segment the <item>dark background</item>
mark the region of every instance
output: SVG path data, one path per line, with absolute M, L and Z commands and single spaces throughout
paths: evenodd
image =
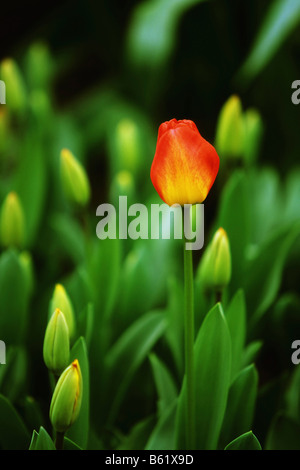
M 299 58 L 300 32 L 299 28 L 290 35 L 260 75 L 248 85 L 242 86 L 236 79 L 236 74 L 249 52 L 255 37 L 270 5 L 269 1 L 253 0 L 246 2 L 235 0 L 204 2 L 189 9 L 181 18 L 176 36 L 176 46 L 166 67 L 156 73 L 154 84 L 150 83 L 147 71 L 141 71 L 137 77 L 127 68 L 124 56 L 124 43 L 133 9 L 141 2 L 135 1 L 104 0 L 98 1 L 87 0 L 44 3 L 36 2 L 6 2 L 1 5 L 0 57 L 12 56 L 21 59 L 28 46 L 35 40 L 44 40 L 48 45 L 54 57 L 60 59 L 63 65 L 55 83 L 55 97 L 58 106 L 65 106 L 96 85 L 111 84 L 133 102 L 138 102 L 157 123 L 175 117 L 187 117 L 199 122 L 205 121 L 206 137 L 212 140 L 215 132 L 216 118 L 221 107 L 231 93 L 238 93 L 241 97 L 243 105 L 257 108 L 261 112 L 265 125 L 265 135 L 261 157 L 264 162 L 275 164 L 282 173 L 298 161 L 298 149 L 300 144 L 299 121 L 299 108 L 291 103 L 291 83 L 299 77 Z M 209 41 L 202 39 L 209 37 Z

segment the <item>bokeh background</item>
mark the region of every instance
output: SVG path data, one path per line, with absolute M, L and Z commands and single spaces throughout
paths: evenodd
M 122 346 L 108 362 L 114 372 L 112 382 L 101 398 L 102 381 L 101 370 L 104 353 L 140 315 L 167 304 L 169 277 L 182 281 L 182 254 L 177 244 L 156 246 L 127 244 L 106 246 L 104 255 L 96 237 L 96 207 L 103 202 L 115 202 L 118 195 L 125 192 L 134 202 L 158 201 L 149 177 L 159 124 L 170 119 L 192 119 L 208 142 L 215 143 L 221 108 L 233 94 L 238 96 L 244 110 L 255 109 L 260 118 L 261 132 L 254 161 L 246 161 L 242 153 L 237 156 L 221 154 L 222 170 L 205 204 L 206 235 L 208 240 L 219 222 L 223 221 L 234 245 L 245 241 L 244 207 L 236 206 L 237 200 L 246 198 L 253 225 L 247 248 L 267 254 L 252 269 L 249 282 L 239 284 L 239 250 L 233 249 L 233 279 L 228 298 L 240 287 L 245 287 L 250 315 L 256 313 L 260 319 L 248 333 L 248 341 L 263 341 L 257 359 L 260 395 L 257 401 L 253 429 L 261 442 L 266 442 L 274 415 L 283 409 L 289 417 L 283 423 L 284 435 L 299 435 L 299 425 L 296 366 L 291 362 L 291 343 L 300 336 L 299 309 L 299 238 L 290 236 L 299 221 L 300 176 L 299 169 L 299 107 L 291 103 L 292 82 L 300 77 L 299 62 L 300 40 L 300 9 L 298 0 L 249 1 L 227 0 L 146 0 L 142 1 L 86 0 L 43 4 L 34 2 L 1 4 L 0 59 L 13 58 L 18 66 L 24 85 L 24 110 L 16 109 L 7 128 L 2 105 L 1 162 L 0 198 L 2 202 L 9 191 L 16 190 L 21 198 L 27 220 L 27 239 L 24 247 L 30 254 L 34 266 L 35 287 L 23 306 L 27 329 L 20 339 L 6 331 L 5 309 L 12 297 L 18 296 L 14 290 L 14 276 L 1 275 L 2 288 L 10 286 L 1 307 L 0 337 L 15 348 L 11 354 L 9 373 L 0 372 L 0 390 L 16 408 L 31 430 L 49 426 L 47 414 L 50 394 L 49 381 L 41 353 L 51 294 L 56 283 L 63 282 L 67 287 L 77 312 L 82 312 L 91 301 L 96 318 L 109 317 L 111 321 L 94 323 L 90 337 L 92 431 L 89 437 L 91 447 L 117 447 L 133 426 L 152 413 L 155 407 L 155 390 L 149 364 L 144 360 L 155 342 L 149 341 L 149 349 L 143 352 L 128 380 L 116 371 L 128 366 L 133 350 L 120 360 Z M 59 153 L 65 147 L 71 149 L 87 170 L 93 195 L 86 211 L 76 211 L 65 200 L 59 176 Z M 105 416 L 104 400 L 121 384 L 129 391 L 124 399 L 121 391 L 112 410 L 118 433 Z M 285 405 L 286 384 L 295 374 L 290 403 Z M 172 371 L 174 361 L 161 343 L 159 351 Z M 274 230 L 287 230 L 277 242 L 267 244 Z M 268 445 L 281 448 L 290 444 L 275 440 L 274 431 Z M 155 320 L 155 337 L 159 338 L 160 325 Z M 202 254 L 194 253 L 196 269 Z M 8 440 L 2 436 L 1 447 L 9 446 Z M 129 441 L 125 445 L 145 445 L 138 441 Z M 86 317 L 80 331 L 88 331 Z M 177 369 L 174 381 L 180 383 L 180 373 Z M 93 333 L 103 327 L 100 339 Z M 9 90 L 6 107 L 10 107 Z

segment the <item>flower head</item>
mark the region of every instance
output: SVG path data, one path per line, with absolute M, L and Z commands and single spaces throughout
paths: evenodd
M 59 375 L 66 368 L 69 363 L 70 346 L 69 337 L 69 330 L 63 312 L 57 308 L 54 312 L 47 326 L 44 339 L 43 352 L 44 361 L 48 369 L 56 375 Z
M 63 371 L 56 385 L 52 398 L 50 408 L 50 419 L 55 431 L 65 433 L 78 417 L 80 411 L 82 398 L 82 376 L 78 360 L 76 359 Z
M 161 199 L 169 205 L 178 204 L 182 205 L 189 204 L 202 203 L 206 198 L 214 182 L 218 172 L 219 166 L 219 158 L 214 147 L 201 136 L 194 122 L 190 120 L 179 120 L 173 119 L 163 123 L 159 127 L 156 150 L 151 169 L 151 179 L 153 184 Z

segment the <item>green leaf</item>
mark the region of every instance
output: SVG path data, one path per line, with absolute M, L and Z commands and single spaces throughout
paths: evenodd
M 267 437 L 265 446 L 266 450 L 300 450 L 300 428 L 299 424 L 292 419 L 287 416 L 282 412 L 279 412 L 274 418 L 269 429 Z
M 53 232 L 53 236 L 56 244 L 58 245 L 58 250 L 59 248 L 65 257 L 67 254 L 70 259 L 76 265 L 82 263 L 85 259 L 85 242 L 82 230 L 77 221 L 69 216 L 65 213 L 57 213 L 53 214 L 49 222 L 49 224 Z
M 114 398 L 110 412 L 110 422 L 114 421 L 129 384 L 137 370 L 152 349 L 154 345 L 164 332 L 166 327 L 166 322 L 165 313 L 158 311 L 154 311 L 144 315 L 131 325 L 116 342 L 108 353 L 106 359 L 106 366 L 110 376 L 111 382 L 111 392 Z
M 194 347 L 194 366 L 195 386 L 196 408 L 195 416 L 196 424 L 196 448 L 202 450 L 212 450 L 217 448 L 217 444 L 225 411 L 230 381 L 231 361 L 231 342 L 227 324 L 220 304 L 216 304 L 210 311 L 205 318 L 200 328 Z M 186 427 L 185 422 L 186 385 L 184 380 L 179 399 L 176 422 L 176 449 L 186 449 L 185 431 Z
M 298 0 L 276 0 L 271 3 L 264 20 L 257 35 L 250 53 L 239 73 L 239 78 L 248 83 L 252 81 L 263 69 L 269 62 L 286 39 L 297 26 L 300 21 L 300 5 Z
M 43 427 L 40 427 L 39 432 L 33 431 L 32 439 L 30 445 L 29 450 L 55 450 L 55 445 L 53 441 L 47 432 Z
M 64 439 L 64 450 L 83 450 L 82 448 L 70 439 L 69 438 L 65 436 Z
M 30 436 L 21 418 L 11 403 L 7 398 L 0 394 L 0 448 L 7 450 L 24 450 L 28 449 L 30 442 Z
M 171 350 L 180 377 L 183 373 L 184 365 L 184 315 L 184 293 L 182 284 L 175 277 L 169 278 L 168 287 L 168 303 L 166 311 L 168 325 L 167 327 L 165 336 Z
M 250 365 L 240 372 L 232 384 L 229 390 L 228 400 L 221 433 L 219 445 L 222 449 L 228 443 L 238 436 L 245 433 L 251 429 L 255 406 L 256 402 L 258 382 L 258 375 L 254 365 Z
M 66 436 L 82 449 L 86 449 L 89 435 L 90 414 L 90 389 L 89 366 L 89 360 L 85 341 L 83 337 L 80 337 L 73 346 L 70 355 L 70 361 L 78 359 L 82 375 L 83 385 L 83 394 L 81 407 L 79 415 L 76 421 L 68 431 Z
M 241 281 L 243 280 L 245 272 L 246 248 L 250 240 L 250 230 L 251 226 L 249 188 L 249 182 L 244 171 L 235 171 L 225 186 L 220 199 L 221 203 L 219 209 L 219 213 L 217 221 L 217 228 L 222 227 L 226 230 L 229 239 L 231 252 L 232 264 L 232 273 L 231 280 L 229 287 L 231 293 L 235 293 L 241 286 Z
M 245 284 L 245 290 L 247 306 L 251 315 L 253 315 L 252 320 L 254 324 L 264 313 L 270 306 L 276 297 L 281 281 L 282 273 L 288 253 L 292 245 L 295 241 L 300 232 L 300 226 L 293 224 L 287 226 L 281 227 L 270 237 L 261 244 L 251 259 L 248 263 L 247 274 L 247 278 Z
M 20 197 L 24 209 L 26 220 L 26 240 L 28 246 L 32 246 L 42 221 L 45 198 L 47 185 L 46 178 L 45 152 L 35 135 L 34 136 L 31 131 L 27 133 L 24 143 L 22 141 L 22 155 L 16 176 L 16 190 Z
M 263 341 L 259 340 L 257 340 L 248 344 L 245 349 L 243 354 L 242 363 L 241 363 L 244 368 L 250 364 L 255 362 L 257 357 L 259 354 L 263 345 Z
M 2 253 L 0 259 L 0 303 L 2 312 L 9 312 L 9 314 L 4 315 L 0 315 L 0 326 L 1 336 L 5 339 L 6 343 L 11 345 L 20 343 L 20 341 L 24 340 L 27 323 L 28 289 L 27 279 L 18 257 L 15 251 L 9 250 Z
M 204 0 L 177 0 L 171 2 L 167 0 L 155 0 L 157 1 L 146 0 L 138 4 L 134 12 L 129 28 L 128 42 L 127 46 L 130 58 L 134 64 L 141 66 L 147 65 L 151 67 L 160 65 L 169 58 L 175 44 L 177 26 L 182 15 L 187 9 Z
M 246 310 L 245 299 L 243 290 L 239 289 L 226 309 L 225 314 L 227 322 L 231 337 L 232 351 L 232 364 L 231 379 L 233 379 L 239 371 L 241 366 L 246 337 Z
M 145 447 L 146 450 L 175 450 L 175 428 L 176 420 L 177 400 L 175 399 L 169 406 L 165 408 L 160 417 L 153 431 L 150 436 L 148 441 Z
M 119 284 L 121 265 L 122 244 L 120 240 L 107 239 L 105 240 L 98 240 L 91 251 L 88 270 L 93 292 L 93 297 L 95 300 L 95 311 L 99 307 L 101 310 L 101 318 L 106 319 L 109 318 L 117 298 L 117 291 Z M 100 323 L 101 319 L 98 320 Z
M 262 450 L 261 446 L 258 440 L 254 434 L 250 431 L 240 436 L 234 440 L 225 447 L 225 450 Z
M 28 374 L 28 362 L 27 353 L 24 347 L 12 346 L 7 348 L 6 366 L 0 368 L 0 392 L 13 403 L 19 398 L 21 397 L 24 390 L 26 386 Z
M 158 397 L 158 412 L 160 416 L 164 411 L 177 397 L 177 390 L 173 378 L 171 374 L 163 362 L 152 352 L 149 357 L 152 368 L 157 391 Z
M 127 436 L 123 439 L 121 443 L 117 448 L 119 450 L 131 450 L 144 449 L 145 446 L 155 423 L 155 417 L 151 416 L 134 425 Z

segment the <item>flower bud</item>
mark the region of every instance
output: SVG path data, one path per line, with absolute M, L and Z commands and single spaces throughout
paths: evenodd
M 26 77 L 31 90 L 41 89 L 46 90 L 49 84 L 53 71 L 53 63 L 51 55 L 47 45 L 41 42 L 36 42 L 31 45 L 28 50 L 26 56 L 25 64 L 26 70 Z
M 201 281 L 204 288 L 210 290 L 212 289 L 218 292 L 220 292 L 227 286 L 230 281 L 231 275 L 231 259 L 230 246 L 227 234 L 223 228 L 219 228 L 215 234 L 212 241 L 208 246 L 201 261 L 200 270 Z
M 52 398 L 50 406 L 50 413 L 49 413 L 51 422 L 56 432 L 65 433 L 78 417 L 80 411 L 82 399 L 82 376 L 78 360 L 76 359 L 63 371 L 56 385 Z
M 113 179 L 110 189 L 110 198 L 113 204 L 117 204 L 120 196 L 127 196 L 129 205 L 133 200 L 135 192 L 135 185 L 134 180 L 132 174 L 128 171 L 124 170 L 117 173 Z
M 61 176 L 64 189 L 67 196 L 71 201 L 82 206 L 86 205 L 88 203 L 90 196 L 90 186 L 86 171 L 82 165 L 67 148 L 61 151 Z
M 73 307 L 70 298 L 67 293 L 64 287 L 60 284 L 56 284 L 50 303 L 50 311 L 49 309 L 50 316 L 57 308 L 63 312 L 66 322 L 68 326 L 70 339 L 74 338 L 75 330 L 75 319 Z
M 6 103 L 9 109 L 17 113 L 21 113 L 25 110 L 26 104 L 26 94 L 24 82 L 18 66 L 16 62 L 12 59 L 8 58 L 2 61 L 0 67 L 0 78 L 4 81 L 6 88 Z
M 261 117 L 259 113 L 254 109 L 249 108 L 244 114 L 245 135 L 244 152 L 246 162 L 250 164 L 254 163 L 257 159 L 261 142 L 263 131 L 263 125 Z
M 240 157 L 243 155 L 244 137 L 244 125 L 242 107 L 240 99 L 237 95 L 232 95 L 225 103 L 222 108 L 219 115 L 216 134 L 216 143 L 215 141 L 216 148 L 221 158 L 224 157 Z
M 15 192 L 10 192 L 7 196 L 3 203 L 1 213 L 1 242 L 4 247 L 11 247 L 11 246 L 20 248 L 24 245 L 25 237 L 25 220 L 22 206 L 20 200 L 18 196 Z
M 69 330 L 63 312 L 57 308 L 54 312 L 47 326 L 43 346 L 43 357 L 47 368 L 57 376 L 59 376 L 69 363 L 70 346 L 69 335 Z
M 137 126 L 135 122 L 130 119 L 121 119 L 116 128 L 116 134 L 115 138 L 118 161 L 118 168 L 122 170 L 127 170 L 135 174 L 138 171 L 140 163 L 140 158 L 139 131 Z
M 24 251 L 20 253 L 19 258 L 20 264 L 22 268 L 25 275 L 28 288 L 28 292 L 32 292 L 33 291 L 34 281 L 34 271 L 33 267 L 32 258 L 29 252 L 28 251 Z

